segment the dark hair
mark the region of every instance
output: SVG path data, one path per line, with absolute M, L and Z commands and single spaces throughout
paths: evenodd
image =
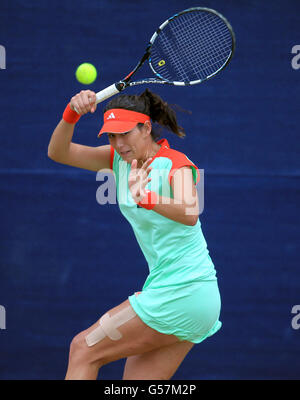
M 171 108 L 169 104 L 163 101 L 160 96 L 147 89 L 139 95 L 124 95 L 122 94 L 112 99 L 105 107 L 104 112 L 108 111 L 109 109 L 118 108 L 139 112 L 150 116 L 152 121 L 169 130 L 181 138 L 185 136 L 184 129 L 178 125 L 175 111 Z M 154 141 L 157 141 L 160 136 L 160 132 L 156 132 L 152 128 L 151 135 Z M 144 126 L 139 122 L 138 127 Z

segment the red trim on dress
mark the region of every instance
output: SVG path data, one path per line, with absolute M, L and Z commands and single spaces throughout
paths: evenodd
M 164 157 L 169 158 L 172 162 L 172 167 L 169 173 L 168 178 L 170 185 L 173 177 L 176 171 L 180 168 L 187 166 L 194 167 L 197 173 L 196 184 L 200 181 L 200 173 L 198 168 L 193 162 L 189 160 L 187 156 L 183 153 L 173 149 L 171 149 L 167 139 L 163 138 L 156 143 L 161 145 L 161 147 L 153 158 L 151 164 L 154 159 L 160 157 Z
M 172 178 L 173 178 L 176 171 L 181 168 L 186 166 L 193 167 L 195 168 L 197 175 L 196 182 L 193 183 L 197 184 L 199 182 L 200 178 L 200 173 L 198 168 L 194 163 L 190 161 L 186 155 L 182 153 L 175 150 L 171 150 L 172 152 L 171 157 L 169 157 L 172 161 L 172 166 L 168 176 L 168 179 L 171 186 Z M 194 178 L 194 173 L 193 176 Z
M 114 153 L 114 149 L 111 145 L 110 154 L 110 167 L 113 171 L 113 165 Z

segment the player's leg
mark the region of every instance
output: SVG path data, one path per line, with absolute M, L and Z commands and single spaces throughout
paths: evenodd
M 128 299 L 116 307 L 110 310 L 101 318 L 102 324 L 98 321 L 86 330 L 78 334 L 72 341 L 70 349 L 68 369 L 66 379 L 96 379 L 97 377 L 99 368 L 107 363 L 131 356 L 144 353 L 161 347 L 171 345 L 180 341 L 176 336 L 163 334 L 147 326 L 137 315 L 134 311 Z
M 131 356 L 127 358 L 124 370 L 123 380 L 170 380 L 188 353 L 193 347 L 194 343 L 186 341 L 182 341 L 167 346 L 156 349 L 146 353 Z

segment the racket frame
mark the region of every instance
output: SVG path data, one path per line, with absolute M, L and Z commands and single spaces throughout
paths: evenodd
M 168 84 L 178 86 L 186 86 L 198 84 L 210 79 L 226 67 L 229 63 L 234 53 L 236 45 L 235 42 L 235 35 L 231 25 L 223 15 L 213 9 L 202 7 L 193 7 L 184 10 L 174 15 L 162 23 L 152 36 L 147 46 L 144 54 L 134 69 L 123 79 L 96 93 L 96 102 L 97 104 L 122 91 L 127 87 L 143 84 L 157 83 L 160 84 Z M 216 71 L 205 78 L 188 82 L 178 81 L 171 81 L 164 78 L 158 73 L 155 70 L 151 62 L 151 48 L 159 35 L 166 26 L 173 20 L 186 13 L 194 11 L 203 11 L 211 13 L 219 17 L 226 25 L 231 35 L 232 41 L 232 46 L 230 54 L 222 66 Z M 139 70 L 146 60 L 148 60 L 149 66 L 156 78 L 147 78 L 132 82 L 130 81 L 133 75 Z

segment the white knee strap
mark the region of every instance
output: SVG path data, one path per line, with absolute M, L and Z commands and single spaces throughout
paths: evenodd
M 118 340 L 122 338 L 122 334 L 117 329 L 117 328 L 136 316 L 136 314 L 130 304 L 129 306 L 123 309 L 114 315 L 110 317 L 109 313 L 104 314 L 100 319 L 99 326 L 89 333 L 85 338 L 86 342 L 89 347 L 94 345 L 107 336 L 112 340 Z

